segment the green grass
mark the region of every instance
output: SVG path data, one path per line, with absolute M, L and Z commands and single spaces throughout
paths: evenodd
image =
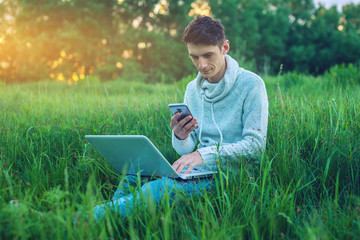
M 96 223 L 91 215 L 92 207 L 111 198 L 121 178 L 84 139 L 85 134 L 146 134 L 167 158 L 175 160 L 178 156 L 171 146 L 170 112 L 167 107 L 168 103 L 181 102 L 186 84 L 191 77 L 183 80 L 175 85 L 146 85 L 139 83 L 111 82 L 101 83 L 91 80 L 84 81 L 74 86 L 53 82 L 45 82 L 17 85 L 0 85 L 0 239 L 106 239 L 110 238 L 145 239 L 335 239 L 360 239 L 360 116 L 360 79 L 352 67 L 340 66 L 321 77 L 313 77 L 294 74 L 265 78 L 269 100 L 269 119 L 267 149 L 258 167 L 246 161 L 239 162 L 236 173 L 230 174 L 225 167 L 220 178 L 216 178 L 216 188 L 197 197 L 188 198 L 179 193 L 171 206 L 167 198 L 157 210 L 153 205 L 147 208 L 141 207 L 127 220 L 123 220 L 115 213 L 109 214 L 104 222 Z M 76 226 L 72 224 L 72 216 L 80 210 L 89 213 L 89 218 L 81 218 Z M 285 107 L 281 107 L 275 83 L 280 84 Z M 18 199 L 21 205 L 16 207 L 8 202 Z

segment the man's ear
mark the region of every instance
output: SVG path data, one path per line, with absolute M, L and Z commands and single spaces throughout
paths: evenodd
M 223 53 L 224 55 L 228 53 L 230 49 L 230 45 L 229 40 L 225 40 L 223 44 Z

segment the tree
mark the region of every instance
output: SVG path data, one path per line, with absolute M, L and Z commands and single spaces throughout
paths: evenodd
M 58 80 L 63 80 L 70 79 L 76 81 L 92 71 L 95 67 L 97 58 L 99 58 L 99 49 L 96 48 L 101 45 L 102 41 L 108 33 L 113 29 L 111 17 L 111 6 L 107 2 L 78 0 L 64 1 L 59 0 L 57 1 L 41 0 L 37 1 L 25 0 L 17 0 L 18 12 L 16 16 L 16 25 L 17 37 L 21 43 L 18 48 L 17 64 L 19 68 L 18 80 L 22 81 L 43 79 L 49 76 Z
M 290 10 L 288 6 L 281 1 L 273 1 L 267 3 L 266 8 L 262 10 L 261 18 L 260 16 L 259 21 L 259 30 L 261 38 L 259 41 L 258 46 L 256 53 L 256 62 L 259 70 L 265 74 L 275 74 L 279 71 L 281 63 L 283 65 L 283 60 L 286 55 L 286 44 L 291 25 L 289 19 Z
M 0 79 L 12 80 L 16 78 L 17 69 L 16 65 L 17 51 L 16 52 L 17 46 L 17 40 L 15 34 L 16 34 L 15 27 L 15 19 L 14 17 L 16 13 L 16 5 L 14 1 L 8 0 L 2 0 L 0 3 Z
M 232 0 L 224 0 L 220 1 L 210 1 L 211 8 L 215 17 L 221 20 L 226 27 L 227 36 L 231 43 L 232 55 L 239 60 L 244 55 L 247 61 L 255 60 L 257 66 L 257 70 L 266 74 L 273 73 L 278 69 L 285 54 L 287 36 L 290 25 L 288 18 L 289 12 L 288 6 L 284 5 L 282 1 L 248 0 L 242 0 L 238 1 Z
M 12 56 L 8 55 L 12 60 L 13 71 L 14 75 L 12 79 L 19 81 L 38 80 L 50 77 L 57 80 L 75 82 L 89 74 L 95 73 L 102 79 L 112 79 L 131 69 L 135 72 L 143 71 L 143 76 L 148 75 L 147 81 L 156 81 L 161 78 L 171 81 L 181 78 L 184 74 L 189 73 L 192 68 L 187 58 L 186 49 L 181 40 L 182 30 L 189 20 L 188 14 L 191 1 L 187 0 L 181 4 L 177 1 L 147 0 L 139 1 L 129 0 L 125 1 L 115 0 L 102 1 L 96 0 L 41 0 L 37 1 L 29 0 L 21 0 L 13 1 L 5 0 L 1 2 L 2 6 L 12 6 L 11 15 L 14 19 L 14 26 L 16 32 L 13 36 L 14 52 Z M 2 78 L 8 80 L 9 67 L 4 65 Z M 0 46 L 3 52 L 11 45 L 10 41 L 6 41 L 6 47 Z M 3 18 L 6 13 L 0 13 Z
M 304 72 L 305 71 L 312 74 L 321 74 L 331 67 L 336 64 L 355 62 L 359 61 L 360 57 L 360 36 L 356 29 L 355 24 L 348 24 L 347 17 L 351 22 L 353 18 L 356 23 L 356 7 L 352 6 L 352 11 L 340 13 L 335 6 L 328 9 L 320 5 L 320 7 L 312 12 L 312 16 L 305 15 L 308 19 L 292 23 L 288 45 L 288 53 L 284 62 L 287 63 L 286 69 Z
M 102 80 L 121 78 L 127 80 L 139 80 L 149 82 L 173 82 L 194 71 L 184 45 L 181 40 L 183 31 L 192 18 L 188 15 L 194 0 L 171 1 L 159 0 L 1 0 L 0 5 L 0 79 L 8 81 L 26 81 L 50 78 L 63 81 L 76 82 L 93 73 Z M 231 44 L 230 54 L 243 66 L 264 74 L 276 74 L 283 63 L 285 71 L 297 71 L 320 75 L 334 64 L 355 62 L 360 60 L 360 5 L 351 4 L 344 6 L 342 14 L 335 8 L 326 9 L 322 6 L 316 9 L 312 0 L 195 0 L 209 7 L 214 17 L 221 20 L 226 29 L 227 36 Z

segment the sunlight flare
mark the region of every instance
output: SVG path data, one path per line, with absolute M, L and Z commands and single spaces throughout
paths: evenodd
M 116 65 L 117 68 L 122 69 L 123 68 L 123 64 L 121 62 L 117 62 Z
M 57 77 L 57 80 L 60 81 L 64 81 L 65 79 L 63 73 L 59 73 Z
M 190 11 L 188 15 L 191 16 L 199 15 L 210 16 L 211 14 L 211 9 L 207 1 L 201 0 L 196 0 L 195 2 L 191 3 L 191 5 L 192 9 Z
M 161 0 L 158 4 L 155 5 L 154 12 L 156 14 L 164 15 L 168 15 L 169 13 L 169 2 L 165 0 Z
M 137 45 L 139 49 L 143 49 L 146 48 L 146 43 L 144 42 L 139 42 L 141 43 L 137 43 L 139 44 Z
M 60 53 L 60 56 L 64 58 L 68 55 L 66 53 L 63 49 Z
M 10 66 L 10 64 L 8 62 L 4 61 L 3 60 L 0 64 L 1 67 L 3 67 L 1 68 L 5 70 L 9 68 Z
M 124 50 L 122 54 L 122 57 L 126 59 L 127 59 L 133 56 L 133 50 L 129 49 L 130 50 Z
M 75 73 L 73 73 L 72 76 L 72 80 L 76 82 L 80 79 L 79 78 L 77 74 Z

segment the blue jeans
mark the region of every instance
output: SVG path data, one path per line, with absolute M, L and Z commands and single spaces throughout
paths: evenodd
M 215 187 L 215 184 L 213 178 L 205 178 L 190 180 L 182 180 L 167 178 L 165 177 L 143 183 L 148 179 L 144 178 L 141 178 L 141 188 L 131 194 L 129 189 L 131 185 L 136 186 L 137 182 L 137 177 L 132 175 L 127 175 L 124 180 L 120 182 L 119 187 L 115 193 L 112 201 L 101 204 L 94 207 L 94 215 L 96 220 L 99 220 L 105 217 L 107 211 L 117 211 L 124 219 L 133 213 L 136 206 L 146 206 L 149 200 L 157 206 L 160 204 L 166 193 L 170 200 L 174 197 L 176 192 L 181 192 L 189 196 L 198 196 L 206 190 L 209 190 Z

